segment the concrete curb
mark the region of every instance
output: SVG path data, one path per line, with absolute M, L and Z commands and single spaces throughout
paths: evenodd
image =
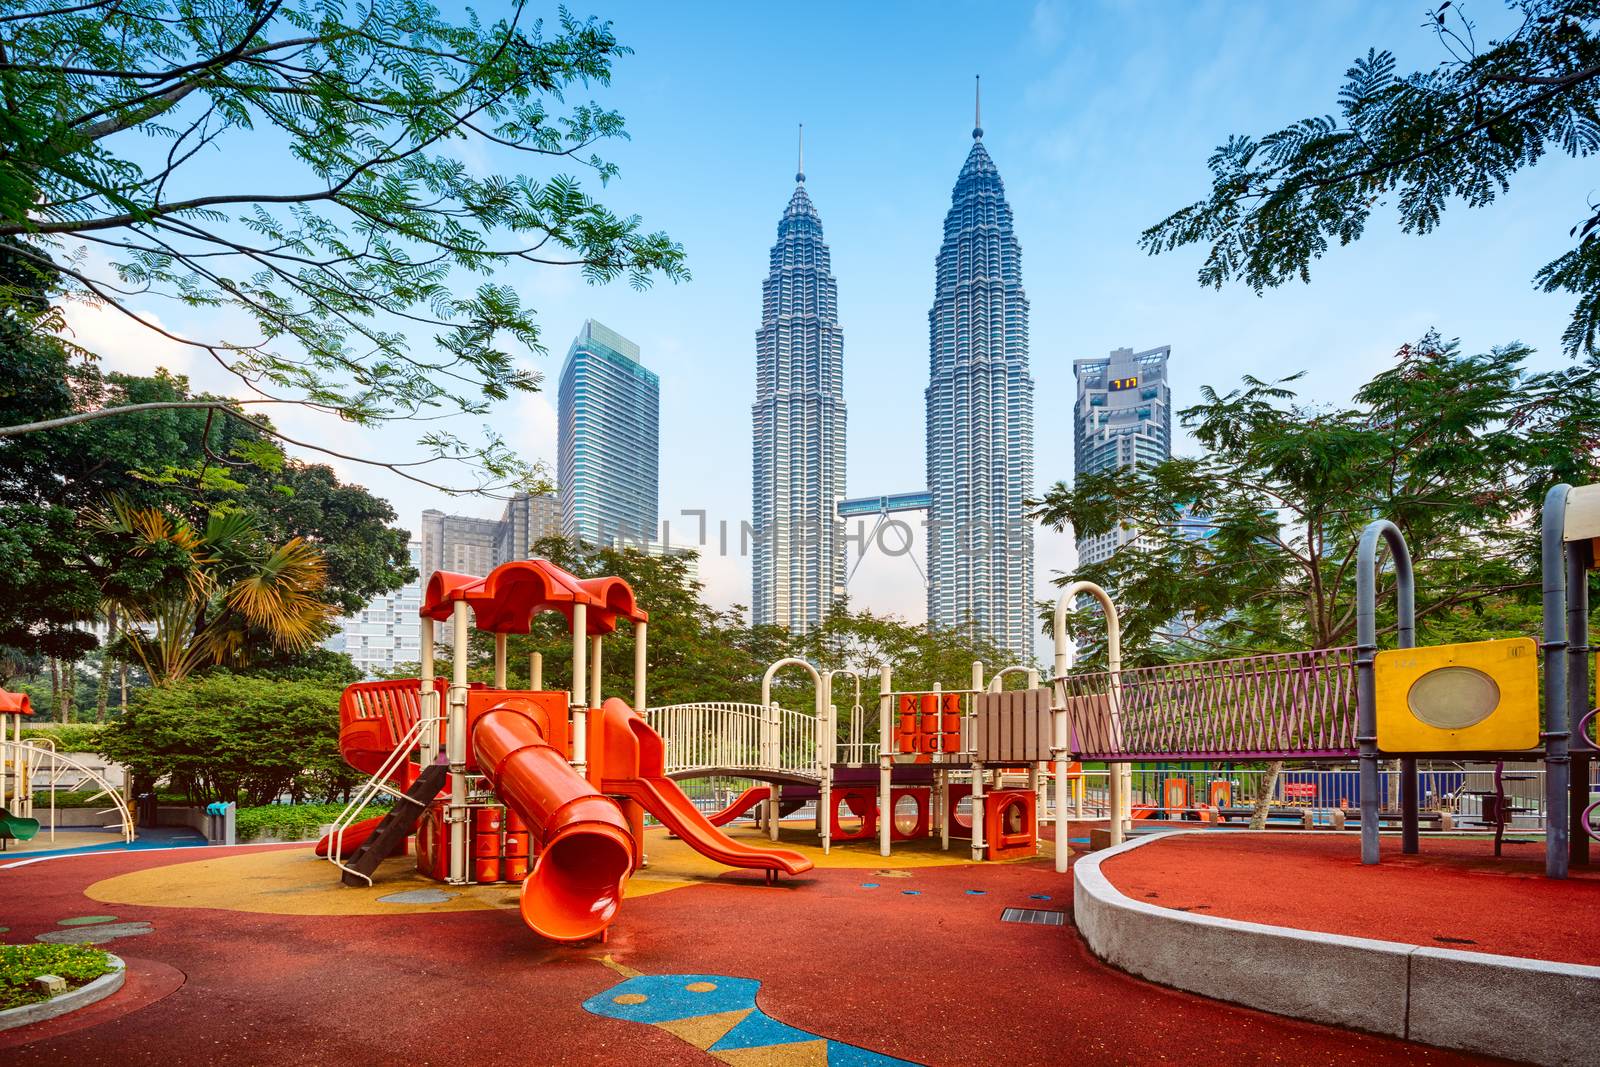
M 124 985 L 126 968 L 125 961 L 113 954 L 108 954 L 114 970 L 80 987 L 55 996 L 48 1000 L 0 1011 L 0 1031 L 35 1023 L 60 1016 L 102 1000 L 119 990 Z
M 1074 920 L 1092 952 L 1114 966 L 1154 982 L 1294 1018 L 1369 1031 L 1438 1046 L 1495 1055 L 1555 1067 L 1592 1063 L 1600 1038 L 1600 968 L 1314 932 L 1182 912 L 1129 899 L 1100 871 L 1104 860 L 1169 836 L 1139 838 L 1074 862 Z

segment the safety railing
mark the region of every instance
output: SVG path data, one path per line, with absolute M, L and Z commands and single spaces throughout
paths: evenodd
M 410 803 L 403 791 L 392 784 L 392 780 L 399 776 L 401 770 L 412 757 L 425 731 L 429 729 L 437 730 L 443 718 L 438 716 L 419 716 L 403 734 L 399 742 L 382 764 L 355 793 L 335 820 L 328 838 L 327 858 L 343 872 L 355 874 L 371 886 L 371 877 L 346 865 L 344 861 L 344 833 L 362 817 L 366 810 L 378 797 L 386 795 L 399 802 Z
M 84 780 L 93 783 L 98 789 L 87 801 L 90 805 L 104 796 L 112 805 L 97 812 L 103 815 L 116 814 L 121 822 L 121 832 L 125 843 L 131 843 L 136 835 L 131 807 L 124 793 L 95 769 L 55 749 L 53 739 L 22 741 L 0 740 L 0 758 L 10 769 L 16 783 L 17 803 L 11 814 L 34 819 L 33 793 L 43 791 L 49 794 L 48 821 L 50 840 L 55 841 L 56 821 L 55 795 L 70 775 L 72 788 L 81 791 Z
M 1354 647 L 1337 648 L 1071 675 L 1054 682 L 1070 717 L 1073 753 L 1081 758 L 1115 760 L 1329 758 L 1356 755 L 1356 680 Z
M 649 708 L 645 720 L 662 736 L 665 768 L 667 774 L 719 769 L 732 771 L 777 772 L 813 776 L 817 774 L 816 750 L 818 723 L 814 716 L 773 705 L 765 709 L 761 705 L 729 702 L 705 702 Z

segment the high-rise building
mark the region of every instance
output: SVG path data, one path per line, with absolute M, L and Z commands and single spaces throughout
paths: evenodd
M 559 501 L 555 494 L 535 494 L 519 493 L 508 501 L 499 519 L 446 514 L 433 508 L 422 512 L 421 539 L 421 568 L 424 578 L 438 570 L 482 576 L 504 562 L 531 557 L 533 544 L 543 537 L 559 534 L 561 530 Z
M 1078 389 L 1074 412 L 1075 436 L 1075 473 L 1080 476 L 1114 470 L 1158 465 L 1171 457 L 1171 399 L 1167 376 L 1170 345 L 1136 353 L 1128 348 L 1115 350 L 1107 358 L 1078 360 L 1073 364 Z M 1080 566 L 1102 562 L 1137 534 L 1121 526 L 1104 534 L 1076 539 Z
M 348 654 L 356 666 L 369 678 L 395 670 L 400 665 L 420 662 L 420 625 L 419 614 L 424 584 L 430 572 L 422 570 L 422 542 L 414 539 L 409 544 L 410 563 L 420 572 L 417 577 L 397 591 L 373 598 L 361 611 L 340 620 L 338 630 L 323 643 L 323 647 Z
M 641 366 L 639 346 L 594 320 L 588 320 L 571 346 L 560 377 L 558 425 L 558 475 L 563 533 L 593 544 L 651 541 L 659 539 L 659 381 L 657 375 Z
M 930 497 L 928 553 L 928 620 L 943 626 L 968 626 L 1017 655 L 1032 655 L 1036 626 L 1033 583 L 1033 533 L 1024 504 L 1033 487 L 1033 387 L 1028 358 L 1028 302 L 1022 285 L 1020 248 L 1001 178 L 983 143 L 980 111 L 973 132 L 974 143 L 955 184 L 936 266 L 936 290 L 930 314 L 930 382 L 925 394 L 927 475 Z
M 835 509 L 845 495 L 846 407 L 843 395 L 843 337 L 837 314 L 837 289 L 820 218 L 806 191 L 802 147 L 795 189 L 779 224 L 763 289 L 762 322 L 756 336 L 756 400 L 753 406 L 753 619 L 756 624 L 777 624 L 802 633 L 818 625 L 845 588 L 844 526 Z

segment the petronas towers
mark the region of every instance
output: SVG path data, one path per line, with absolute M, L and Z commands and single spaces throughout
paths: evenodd
M 998 170 L 983 145 L 981 121 L 953 191 L 936 265 L 934 302 L 929 313 L 929 383 L 925 392 L 927 493 L 903 495 L 927 501 L 927 610 L 930 623 L 973 631 L 1020 657 L 1031 657 L 1034 632 L 1032 531 L 1023 506 L 1033 481 L 1033 384 L 1028 365 L 1028 302 L 1022 286 L 1020 248 Z M 818 624 L 844 592 L 846 577 L 845 531 L 838 513 L 845 496 L 845 418 L 842 333 L 837 318 L 837 290 L 819 216 L 805 191 L 803 166 L 771 253 L 757 344 L 757 395 L 754 407 L 754 621 L 805 631 Z

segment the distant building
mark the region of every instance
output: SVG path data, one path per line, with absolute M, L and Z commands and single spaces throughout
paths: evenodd
M 559 503 L 555 494 L 522 494 L 514 495 L 507 503 L 499 519 L 452 515 L 433 509 L 423 511 L 421 531 L 421 568 L 424 578 L 439 570 L 482 576 L 500 564 L 511 560 L 529 558 L 536 540 L 561 533 Z
M 1075 438 L 1075 473 L 1079 476 L 1119 469 L 1154 466 L 1171 458 L 1171 393 L 1167 378 L 1170 345 L 1136 353 L 1128 348 L 1115 350 L 1107 358 L 1079 360 L 1073 364 L 1078 389 L 1074 412 Z M 1135 532 L 1120 527 L 1107 533 L 1076 539 L 1080 566 L 1102 562 L 1135 537 Z M 1192 522 L 1204 524 L 1204 517 L 1189 517 Z
M 1021 251 L 1001 177 L 983 142 L 981 120 L 975 123 L 971 148 L 955 184 L 936 262 L 936 287 L 930 314 L 930 379 L 925 395 L 927 488 L 930 495 L 928 535 L 928 619 L 945 627 L 968 626 L 1017 656 L 1032 656 L 1036 633 L 1033 530 L 1025 504 L 1034 487 L 1033 384 L 1029 366 L 1029 303 L 1022 284 Z
M 400 665 L 420 662 L 420 625 L 419 614 L 424 584 L 429 572 L 422 571 L 422 541 L 413 539 L 408 546 L 412 566 L 418 569 L 419 576 L 395 592 L 375 597 L 361 611 L 340 620 L 338 631 L 323 643 L 323 647 L 349 655 L 354 664 L 369 678 L 395 670 Z
M 762 321 L 756 335 L 756 399 L 753 405 L 753 481 L 752 616 L 756 625 L 775 624 L 803 634 L 821 623 L 844 590 L 846 575 L 844 525 L 835 509 L 845 494 L 846 446 L 846 407 L 843 394 L 843 334 L 838 322 L 837 291 L 820 218 L 807 193 L 802 159 L 796 186 L 779 225 L 762 291 Z
M 591 544 L 634 543 L 659 539 L 659 379 L 640 364 L 640 346 L 594 320 L 588 320 L 571 346 L 560 378 L 558 397 L 558 478 L 563 532 Z

